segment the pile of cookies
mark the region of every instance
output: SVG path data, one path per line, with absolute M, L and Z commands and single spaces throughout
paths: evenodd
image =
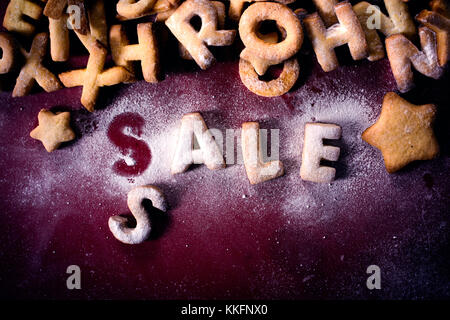
M 154 31 L 155 24 L 161 24 L 177 39 L 181 58 L 194 61 L 202 69 L 210 68 L 216 59 L 207 46 L 229 46 L 235 42 L 237 33 L 244 47 L 240 54 L 239 71 L 243 84 L 255 94 L 268 97 L 279 96 L 289 91 L 297 81 L 300 71 L 297 54 L 307 36 L 311 44 L 319 64 L 326 73 L 340 66 L 334 49 L 347 44 L 353 60 L 367 59 L 373 61 L 384 58 L 386 51 L 399 92 L 407 92 L 415 86 L 412 67 L 421 74 L 436 79 L 442 76 L 450 56 L 450 12 L 447 0 L 434 0 L 413 19 L 408 10 L 407 0 L 384 0 L 387 15 L 378 7 L 364 1 L 353 5 L 348 1 L 326 0 L 312 0 L 318 12 L 309 13 L 303 9 L 295 9 L 295 0 L 280 0 L 272 2 L 245 0 L 231 0 L 225 4 L 219 1 L 199 0 L 120 0 L 114 4 L 100 0 L 10 0 L 2 25 L 10 32 L 0 32 L 0 47 L 3 55 L 0 61 L 0 74 L 14 73 L 21 54 L 24 58 L 12 94 L 14 98 L 29 94 L 36 83 L 48 93 L 66 87 L 82 86 L 81 104 L 89 111 L 94 111 L 101 87 L 133 82 L 138 78 L 136 61 L 140 62 L 143 80 L 152 83 L 158 82 L 160 66 L 158 40 Z M 437 153 L 438 147 L 431 128 L 436 108 L 431 105 L 415 107 L 395 94 L 390 92 L 385 98 L 380 119 L 375 125 L 365 131 L 362 139 L 382 150 L 388 172 L 394 172 L 413 160 L 433 158 Z M 304 150 L 302 176 L 305 180 L 328 181 L 334 177 L 334 173 L 319 166 L 320 158 L 335 160 L 340 155 L 330 148 L 324 153 L 319 137 L 337 139 L 341 128 L 323 124 L 308 124 L 305 131 L 306 146 L 314 146 Z M 70 128 L 70 113 L 55 114 L 43 109 L 39 114 L 39 127 L 32 131 L 31 136 L 42 141 L 47 151 L 51 152 L 75 136 Z M 48 49 L 53 62 L 65 62 L 70 58 L 70 32 L 74 32 L 90 55 L 85 69 L 65 71 L 55 76 L 44 64 Z M 131 44 L 122 21 L 135 21 L 137 43 Z M 274 79 L 266 80 L 270 68 L 282 65 L 282 72 Z M 48 31 L 35 34 L 39 23 L 47 21 L 42 17 L 48 18 Z M 282 174 L 282 164 L 276 162 L 273 166 L 274 177 Z M 238 26 L 238 30 L 225 30 L 227 19 Z M 256 131 L 255 123 L 247 123 L 242 132 Z M 32 39 L 31 47 L 28 51 L 18 42 L 19 38 L 26 42 Z M 256 173 L 250 173 L 255 183 L 267 180 Z M 109 68 L 104 67 L 110 53 L 115 65 Z M 266 22 L 271 22 L 274 30 L 263 32 Z M 421 49 L 412 42 L 418 33 Z M 195 26 L 192 22 L 195 17 L 200 18 L 201 26 Z M 385 35 L 385 49 L 378 33 Z M 185 168 L 174 166 L 174 172 L 182 172 Z M 115 11 L 115 17 L 106 17 L 109 11 Z M 152 22 L 141 22 L 147 16 Z M 420 24 L 417 32 L 414 20 Z M 411 144 L 411 134 L 417 143 Z M 115 24 L 108 25 L 108 20 L 114 20 Z

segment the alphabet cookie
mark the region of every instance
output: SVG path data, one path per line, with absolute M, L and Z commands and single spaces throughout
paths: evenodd
M 122 66 L 134 74 L 134 69 L 131 61 L 141 61 L 142 74 L 146 82 L 158 82 L 157 76 L 159 60 L 158 51 L 155 38 L 153 32 L 153 23 L 149 22 L 150 23 L 142 23 L 137 26 L 138 44 L 130 45 L 127 37 L 122 25 L 115 25 L 111 27 L 110 34 L 110 42 L 113 59 L 117 66 Z
M 323 139 L 339 139 L 341 135 L 341 129 L 338 125 L 321 123 L 308 123 L 305 125 L 304 142 L 302 157 L 302 162 L 300 172 L 300 177 L 304 180 L 321 183 L 328 183 L 334 180 L 336 171 L 334 167 L 321 166 L 319 162 L 323 159 L 330 161 L 337 161 L 340 153 L 340 148 L 332 146 L 323 146 Z
M 126 244 L 138 244 L 143 242 L 150 236 L 151 228 L 151 222 L 144 206 L 143 201 L 146 200 L 150 200 L 153 207 L 163 212 L 167 212 L 167 205 L 162 191 L 154 186 L 149 185 L 145 186 L 141 186 L 131 190 L 128 194 L 127 205 L 136 220 L 136 228 L 130 228 L 127 226 L 128 222 L 127 218 L 120 216 L 113 216 L 109 218 L 108 223 L 109 229 L 116 239 Z
M 51 152 L 57 149 L 63 142 L 67 142 L 75 139 L 75 134 L 70 126 L 70 112 L 64 112 L 55 114 L 45 109 L 43 109 L 39 112 L 38 117 L 39 125 L 35 129 L 31 131 L 30 136 L 34 139 L 41 141 L 48 152 Z
M 150 14 L 157 0 L 119 0 L 116 7 L 119 16 L 121 20 L 126 20 L 139 18 Z
M 211 170 L 216 170 L 224 168 L 225 164 L 222 153 L 214 139 L 211 133 L 208 129 L 200 113 L 190 113 L 183 116 L 178 134 L 178 136 L 175 153 L 171 167 L 171 173 L 174 174 L 185 172 L 189 168 L 191 164 L 204 164 Z M 194 136 L 198 143 L 199 149 L 194 149 Z
M 29 93 L 36 82 L 47 92 L 55 91 L 62 88 L 62 87 L 57 77 L 41 64 L 47 51 L 48 41 L 48 34 L 44 33 L 39 33 L 34 37 L 30 51 L 28 52 L 22 49 L 22 52 L 25 58 L 25 64 L 22 68 L 16 82 L 12 95 L 14 97 L 19 97 L 27 95 Z
M 336 69 L 339 65 L 334 49 L 340 45 L 348 44 L 352 58 L 355 60 L 365 59 L 368 55 L 368 46 L 366 41 L 364 32 L 354 11 L 350 3 L 344 1 L 339 3 L 335 7 L 335 12 L 339 23 L 327 29 L 323 21 L 316 12 L 305 17 L 303 21 L 317 57 L 319 63 L 324 71 L 328 72 Z
M 223 29 L 225 26 L 225 6 L 222 2 L 218 1 L 211 1 L 214 5 L 217 11 L 218 21 L 218 28 Z M 185 59 L 186 60 L 193 60 L 189 53 L 184 46 L 180 43 L 179 44 L 179 50 L 181 58 Z
M 35 31 L 35 26 L 31 23 L 25 17 L 35 21 L 40 19 L 42 15 L 43 9 L 39 4 L 34 2 L 30 0 L 11 0 L 8 5 L 5 14 L 3 22 L 3 26 L 9 31 L 18 33 L 25 36 L 31 36 Z
M 134 80 L 134 75 L 122 66 L 115 66 L 108 69 L 104 70 L 107 54 L 106 48 L 97 40 L 91 35 L 86 36 L 76 33 L 89 52 L 89 58 L 86 69 L 75 70 L 66 72 L 59 74 L 59 77 L 64 86 L 69 87 L 83 86 L 81 101 L 82 104 L 88 111 L 93 112 L 99 92 L 99 88 L 105 86 L 110 86 L 125 82 L 129 82 Z
M 282 95 L 290 90 L 294 85 L 299 77 L 300 69 L 297 59 L 294 57 L 284 61 L 282 73 L 277 78 L 269 81 L 260 80 L 251 63 L 243 59 L 240 59 L 239 64 L 239 72 L 241 80 L 243 83 L 249 90 L 258 95 L 268 97 L 273 97 Z
M 65 23 L 69 17 L 65 15 L 65 10 L 67 6 L 67 12 L 70 13 L 70 17 L 73 20 L 72 23 L 73 28 L 82 34 L 86 34 L 89 30 L 88 19 L 85 5 L 84 0 L 47 0 L 47 3 L 44 9 L 44 15 L 50 19 L 57 20 L 64 18 Z
M 253 4 L 247 8 L 243 14 L 239 23 L 239 32 L 241 39 L 246 48 L 241 52 L 240 58 L 245 60 L 251 63 L 255 70 L 259 75 L 263 75 L 271 65 L 279 64 L 295 55 L 300 48 L 303 42 L 303 32 L 301 24 L 294 12 L 284 5 L 277 3 L 263 2 Z M 258 37 L 258 28 L 261 22 L 267 20 L 274 20 L 277 24 L 279 28 L 284 30 L 286 34 L 285 38 L 281 42 L 275 43 L 269 43 Z
M 16 55 L 18 47 L 16 42 L 14 38 L 9 34 L 5 32 L 0 32 L 0 51 L 2 54 L 0 60 L 0 74 L 5 74 L 10 72 L 14 66 L 16 59 Z
M 239 21 L 244 7 L 244 4 L 250 2 L 255 2 L 266 1 L 264 0 L 230 0 L 229 12 L 228 14 L 229 18 L 235 21 Z M 284 4 L 289 4 L 295 2 L 295 0 L 279 0 L 275 2 L 278 2 Z
M 338 23 L 338 21 L 334 11 L 334 7 L 339 2 L 336 0 L 313 0 L 314 5 L 317 9 L 318 15 L 323 19 L 325 27 L 329 27 L 334 24 Z
M 356 4 L 353 8 L 360 22 L 365 34 L 369 52 L 368 59 L 370 61 L 375 61 L 384 58 L 385 54 L 383 45 L 377 31 L 379 31 L 387 37 L 391 35 L 400 33 L 404 35 L 408 38 L 412 38 L 416 33 L 416 29 L 413 20 L 409 14 L 408 7 L 402 0 L 385 0 L 384 3 L 389 16 L 387 16 L 376 6 L 364 1 Z
M 199 66 L 203 69 L 207 69 L 215 60 L 215 58 L 205 45 L 216 46 L 226 46 L 232 44 L 236 35 L 236 31 L 232 30 L 217 30 L 218 20 L 216 7 L 209 1 L 205 0 L 187 0 L 164 22 L 177 39 L 186 49 Z M 190 21 L 195 16 L 199 16 L 202 21 L 201 29 L 198 32 L 191 26 Z
M 428 160 L 433 158 L 439 153 L 439 147 L 433 132 L 432 125 L 435 117 L 436 107 L 431 104 L 416 106 L 403 99 L 392 91 L 385 95 L 380 116 L 376 123 L 364 131 L 362 135 L 362 139 L 373 146 L 379 149 L 382 153 L 387 171 L 390 173 L 396 172 L 409 163 L 416 160 Z
M 387 53 L 393 74 L 397 83 L 397 86 L 400 92 L 407 92 L 414 86 L 413 75 L 411 68 L 411 63 L 416 70 L 425 75 L 432 78 L 437 79 L 441 77 L 443 73 L 443 69 L 439 65 L 436 48 L 436 33 L 425 27 L 420 27 L 419 32 L 422 52 L 409 40 L 404 36 L 400 34 L 392 35 L 385 40 Z
M 450 19 L 439 13 L 433 11 L 423 10 L 416 16 L 416 20 L 418 21 L 436 33 L 437 41 L 437 52 L 439 61 L 439 65 L 443 67 L 449 61 L 450 57 Z
M 248 178 L 251 184 L 256 184 L 276 178 L 284 174 L 284 169 L 282 161 L 272 161 L 264 163 L 262 159 L 260 141 L 260 131 L 258 122 L 244 122 L 242 126 L 241 136 L 242 152 L 244 163 Z

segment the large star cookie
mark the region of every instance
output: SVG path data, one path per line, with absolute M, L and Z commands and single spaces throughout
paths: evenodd
M 61 144 L 61 143 L 73 140 L 75 138 L 75 134 L 70 126 L 70 112 L 64 112 L 55 114 L 45 109 L 43 109 L 39 112 L 38 117 L 39 125 L 35 129 L 31 131 L 30 136 L 34 139 L 40 140 L 43 144 L 45 148 L 49 153 L 57 149 Z
M 385 95 L 382 106 L 381 114 L 377 122 L 362 133 L 362 139 L 376 148 L 380 149 L 384 158 L 386 169 L 389 173 L 395 172 L 414 160 L 428 160 L 434 158 L 439 151 L 439 147 L 433 132 L 432 126 L 436 111 L 436 107 L 431 104 L 416 106 L 403 99 L 392 91 Z

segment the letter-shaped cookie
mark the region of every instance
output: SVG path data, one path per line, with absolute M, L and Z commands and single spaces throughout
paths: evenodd
M 177 39 L 186 49 L 199 66 L 203 69 L 206 69 L 216 60 L 206 46 L 224 46 L 232 44 L 236 34 L 236 30 L 216 30 L 218 23 L 218 17 L 216 7 L 210 1 L 204 0 L 187 0 L 164 22 Z M 191 26 L 190 21 L 195 16 L 199 16 L 202 22 L 201 28 L 198 32 Z
M 2 52 L 2 55 L 0 59 L 0 74 L 5 74 L 11 71 L 14 66 L 16 60 L 17 44 L 14 38 L 9 34 L 5 32 L 0 32 L 0 52 Z
M 434 32 L 425 27 L 420 27 L 419 32 L 422 52 L 409 40 L 404 36 L 400 34 L 392 35 L 385 40 L 387 53 L 393 74 L 397 83 L 398 89 L 402 92 L 407 92 L 414 86 L 413 75 L 411 68 L 411 63 L 417 71 L 428 77 L 435 79 L 441 78 L 444 69 L 439 66 L 436 47 L 436 36 Z
M 268 97 L 274 97 L 282 95 L 290 90 L 295 84 L 299 76 L 300 68 L 297 59 L 294 57 L 287 60 L 283 63 L 283 69 L 278 78 L 268 81 L 260 80 L 251 63 L 243 59 L 240 59 L 239 64 L 239 72 L 241 80 L 243 83 L 249 90 L 258 95 Z
M 63 84 L 67 87 L 83 86 L 81 101 L 82 105 L 89 111 L 92 112 L 99 94 L 99 88 L 105 86 L 110 86 L 125 82 L 129 82 L 134 80 L 134 75 L 126 69 L 120 66 L 114 66 L 107 70 L 104 70 L 107 54 L 107 50 L 100 42 L 90 35 L 85 36 L 76 32 L 77 35 L 89 52 L 89 58 L 86 69 L 75 70 L 66 72 L 59 74 L 59 77 Z
M 68 16 L 67 17 L 64 10 L 68 5 L 67 12 L 70 13 L 70 18 L 76 22 L 73 26 L 73 28 L 82 34 L 86 34 L 89 30 L 88 19 L 84 0 L 47 0 L 47 3 L 44 9 L 44 15 L 50 19 L 57 20 L 64 18 L 64 22 L 67 22 Z
M 151 230 L 151 222 L 148 214 L 142 202 L 147 199 L 151 201 L 153 207 L 161 211 L 166 212 L 167 210 L 167 205 L 163 194 L 161 190 L 155 186 L 147 185 L 148 186 L 143 186 L 132 189 L 128 194 L 127 204 L 136 221 L 136 228 L 131 228 L 127 227 L 128 219 L 121 216 L 113 216 L 109 218 L 108 225 L 110 230 L 116 239 L 126 244 L 138 244 L 143 242 L 150 236 Z
M 241 52 L 240 57 L 252 64 L 255 70 L 259 75 L 263 75 L 271 65 L 279 64 L 295 55 L 300 48 L 303 42 L 303 32 L 301 24 L 294 12 L 286 6 L 278 3 L 264 2 L 260 2 L 251 5 L 243 14 L 239 23 L 239 32 L 241 39 L 246 48 Z M 280 30 L 283 30 L 286 35 L 282 41 L 277 43 L 271 43 L 259 38 L 258 29 L 261 23 L 267 20 L 274 20 L 277 24 Z
M 280 161 L 271 161 L 263 164 L 262 150 L 260 144 L 260 131 L 258 122 L 246 122 L 242 124 L 241 140 L 243 159 L 248 178 L 251 184 L 256 184 L 279 177 L 279 176 L 283 175 L 284 171 L 283 163 Z
M 216 7 L 218 18 L 218 28 L 223 29 L 225 26 L 225 20 L 226 16 L 225 9 L 225 4 L 219 1 L 211 1 L 214 5 Z M 193 60 L 189 53 L 184 46 L 180 43 L 179 44 L 179 50 L 181 58 L 187 60 Z
M 356 61 L 367 57 L 368 53 L 368 47 L 363 30 L 356 15 L 353 10 L 351 4 L 347 2 L 340 2 L 335 7 L 335 13 L 340 23 L 332 26 L 326 30 L 324 23 L 317 13 L 306 16 L 303 21 L 311 41 L 319 63 L 324 71 L 328 72 L 336 69 L 339 65 L 334 49 L 340 45 L 348 44 L 352 58 Z
M 305 126 L 304 143 L 302 157 L 302 162 L 300 171 L 300 175 L 303 180 L 311 181 L 321 183 L 327 183 L 333 181 L 335 176 L 336 170 L 335 168 L 320 165 L 321 159 L 332 161 L 337 161 L 340 153 L 340 148 L 332 146 L 323 146 L 323 139 L 339 139 L 341 135 L 341 129 L 338 125 L 321 123 L 307 123 Z
M 116 7 L 118 13 L 122 20 L 125 19 L 134 19 L 142 17 L 150 14 L 157 0 L 119 0 Z
M 22 49 L 22 52 L 26 60 L 25 64 L 22 68 L 16 82 L 12 95 L 14 97 L 19 97 L 27 95 L 31 90 L 36 81 L 46 92 L 55 91 L 62 88 L 62 87 L 57 77 L 41 64 L 47 51 L 48 41 L 48 34 L 44 33 L 39 33 L 34 37 L 30 51 L 28 52 Z
M 323 19 L 325 27 L 329 27 L 334 24 L 338 23 L 337 17 L 336 17 L 334 9 L 335 5 L 339 2 L 336 0 L 313 0 L 314 5 L 317 9 L 319 16 Z
M 158 60 L 159 60 L 156 40 L 153 33 L 153 23 L 149 22 L 147 23 L 142 23 L 137 25 L 138 44 L 130 45 L 127 37 L 122 25 L 115 25 L 110 28 L 110 42 L 113 59 L 116 64 L 117 65 L 125 67 L 129 72 L 135 72 L 131 61 L 141 61 L 142 73 L 145 81 L 154 83 L 158 81 L 157 77 L 158 71 Z
M 389 16 L 386 16 L 378 7 L 374 6 L 369 3 L 364 1 L 356 4 L 353 8 L 360 22 L 366 36 L 369 52 L 368 60 L 375 61 L 384 58 L 385 55 L 383 45 L 379 36 L 378 37 L 377 29 L 387 37 L 391 35 L 400 33 L 411 39 L 416 33 L 414 22 L 409 13 L 407 4 L 400 0 L 384 0 L 385 6 Z M 378 17 L 376 19 L 370 17 Z
M 29 22 L 24 19 L 24 16 L 28 17 L 33 20 L 38 20 L 42 17 L 43 8 L 38 4 L 28 0 L 11 0 L 9 3 L 4 16 L 3 25 L 7 30 L 12 32 L 16 32 L 22 35 L 29 36 L 33 34 L 35 30 L 35 26 Z
M 68 24 L 81 35 L 93 36 L 94 38 L 98 40 L 106 47 L 108 43 L 106 19 L 104 9 L 104 4 L 103 0 L 91 0 L 89 3 L 90 5 L 87 13 L 89 17 L 89 24 L 84 33 L 82 30 L 74 28 L 72 23 L 73 21 L 72 17 L 75 13 L 74 11 L 70 16 L 64 13 L 62 13 L 60 17 L 56 19 L 49 17 L 50 47 L 52 60 L 60 62 L 66 61 L 69 57 L 70 45 Z
M 245 2 L 262 2 L 267 0 L 230 0 L 229 12 L 228 14 L 229 18 L 235 21 L 239 21 L 244 7 Z M 284 4 L 289 4 L 295 2 L 295 0 L 279 0 L 275 1 Z
M 420 22 L 427 27 L 436 33 L 437 41 L 437 52 L 440 66 L 444 67 L 450 58 L 450 18 L 446 18 L 445 16 L 433 11 L 424 10 L 416 16 L 416 20 Z
M 202 116 L 198 113 L 190 113 L 183 116 L 178 134 L 178 138 L 175 152 L 171 168 L 171 173 L 176 174 L 184 172 L 188 169 L 191 164 L 199 164 L 203 163 L 211 170 L 215 170 L 224 168 L 225 164 L 222 153 L 208 128 L 207 127 Z M 200 149 L 194 149 L 194 138 L 197 142 Z

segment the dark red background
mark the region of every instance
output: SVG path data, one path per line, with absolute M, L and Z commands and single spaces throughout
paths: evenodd
M 343 66 L 330 73 L 323 73 L 305 44 L 299 57 L 302 71 L 298 83 L 292 92 L 278 98 L 261 98 L 249 92 L 240 82 L 236 54 L 225 48 L 216 51 L 220 61 L 207 71 L 201 71 L 190 62 L 169 59 L 174 47 L 164 47 L 162 63 L 165 79 L 156 86 L 142 82 L 102 89 L 97 111 L 90 114 L 79 105 L 80 87 L 46 94 L 39 91 L 20 99 L 12 99 L 9 92 L 0 92 L 0 294 L 1 298 L 72 299 L 219 299 L 266 298 L 270 299 L 335 298 L 401 298 L 449 298 L 449 190 L 448 71 L 443 80 L 433 81 L 417 75 L 418 87 L 404 97 L 414 103 L 437 103 L 439 111 L 436 129 L 442 152 L 436 160 L 412 164 L 396 174 L 386 174 L 379 152 L 361 141 L 359 146 L 376 166 L 362 170 L 356 180 L 346 163 L 354 151 L 341 144 L 343 154 L 337 166 L 338 176 L 335 189 L 302 181 L 298 174 L 301 159 L 285 162 L 286 176 L 257 186 L 249 186 L 242 166 L 239 184 L 224 185 L 221 193 L 212 198 L 210 188 L 216 177 L 204 167 L 199 167 L 164 184 L 157 184 L 164 192 L 171 207 L 166 216 L 154 216 L 154 231 L 150 240 L 140 245 L 131 246 L 122 244 L 112 237 L 107 226 L 108 216 L 127 213 L 126 190 L 109 193 L 104 181 L 117 174 L 105 159 L 115 159 L 121 148 L 112 153 L 108 151 L 113 144 L 106 129 L 97 125 L 122 101 L 151 93 L 156 105 L 163 109 L 182 95 L 188 101 L 198 101 L 190 107 L 179 106 L 165 111 L 180 119 L 185 109 L 202 112 L 208 125 L 218 128 L 238 128 L 243 121 L 260 121 L 265 128 L 276 128 L 279 123 L 304 112 L 302 96 L 361 93 L 368 102 L 372 122 L 376 120 L 384 93 L 396 89 L 387 59 L 375 63 L 348 61 L 348 52 L 341 51 Z M 42 107 L 57 110 L 72 110 L 72 121 L 78 139 L 48 155 L 39 142 L 29 138 L 29 133 L 37 124 L 37 114 Z M 303 198 L 306 191 L 323 203 L 313 208 L 286 214 L 278 194 L 287 194 L 286 187 Z M 94 134 L 105 136 L 104 144 L 92 147 L 92 160 L 85 175 L 71 169 L 70 165 L 82 158 L 80 143 Z M 158 121 L 146 105 L 130 105 L 128 112 L 142 114 L 143 122 L 135 127 L 137 136 Z M 381 267 L 382 273 L 382 290 L 371 291 L 366 288 L 366 268 L 373 263 Z M 72 264 L 79 265 L 82 271 L 82 290 L 66 289 L 66 267 Z M 53 66 L 52 71 L 64 70 L 83 65 L 85 58 L 74 58 L 69 65 Z M 338 188 L 351 178 L 358 182 L 350 192 Z M 13 76 L 2 76 L 0 80 L 7 88 L 14 84 Z M 245 199 L 231 196 L 233 188 L 252 196 Z M 152 153 L 151 162 L 155 156 L 151 141 L 146 141 Z M 220 173 L 217 184 L 223 183 L 226 173 Z M 329 191 L 335 193 L 337 201 L 330 201 Z M 89 175 L 93 168 L 98 172 L 95 176 Z M 1 13 L 6 5 L 5 1 L 0 4 Z M 203 183 L 198 177 L 204 177 L 209 183 Z

